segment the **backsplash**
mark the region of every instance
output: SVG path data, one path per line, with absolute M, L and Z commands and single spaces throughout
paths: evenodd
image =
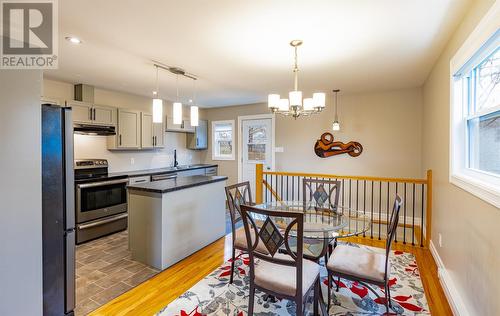
M 74 153 L 75 159 L 89 159 L 94 158 L 107 159 L 109 163 L 109 172 L 116 172 L 157 168 L 168 167 L 173 165 L 174 157 L 174 149 L 177 149 L 177 159 L 180 165 L 199 163 L 201 162 L 200 152 L 186 149 L 186 135 L 182 133 L 176 133 L 169 132 L 165 133 L 166 148 L 144 151 L 111 151 L 107 150 L 106 136 L 74 135 Z

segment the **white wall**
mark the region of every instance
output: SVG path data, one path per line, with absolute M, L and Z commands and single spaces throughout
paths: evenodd
M 177 148 L 177 157 L 180 164 L 200 163 L 201 159 L 201 152 L 186 149 L 186 135 L 183 133 L 173 133 L 169 132 L 165 134 L 165 140 L 166 144 L 165 148 L 145 151 L 107 151 L 106 137 L 100 136 L 75 135 L 75 159 L 98 158 L 109 160 L 109 172 L 136 170 L 165 167 L 173 165 L 173 150 Z M 151 99 L 140 96 L 119 92 L 95 88 L 95 103 L 100 104 L 151 112 L 152 108 Z M 43 83 L 43 96 L 63 100 L 73 100 L 73 84 L 44 78 Z M 165 115 L 171 115 L 172 108 L 170 102 L 165 102 L 164 111 Z M 184 107 L 185 115 L 188 114 L 188 108 Z M 135 161 L 131 165 L 131 157 Z
M 42 75 L 41 71 L 15 70 L 0 70 L 0 146 L 1 150 L 0 159 L 1 176 L 0 187 L 0 315 L 42 315 L 42 237 L 41 204 L 41 115 L 40 98 Z
M 423 167 L 432 169 L 434 179 L 432 232 L 432 243 L 437 247 L 437 253 L 445 267 L 443 278 L 446 288 L 455 294 L 452 301 L 462 315 L 500 315 L 500 234 L 498 233 L 500 221 L 500 210 L 450 183 L 449 178 L 450 110 L 450 60 L 487 11 L 495 1 L 491 0 L 478 0 L 473 2 L 460 26 L 456 30 L 430 74 L 423 87 L 424 104 L 423 153 Z M 442 235 L 442 247 L 439 247 L 438 234 Z
M 374 93 L 342 95 L 339 113 L 342 129 L 333 133 L 336 140 L 344 142 L 357 141 L 363 145 L 364 151 L 359 157 L 354 158 L 347 155 L 341 155 L 328 158 L 318 158 L 314 152 L 314 144 L 321 134 L 331 130 L 334 114 L 331 99 L 327 100 L 327 106 L 323 113 L 310 117 L 294 119 L 290 117 L 276 116 L 276 146 L 285 148 L 283 153 L 276 153 L 276 169 L 282 171 L 312 172 L 334 174 L 397 177 L 423 177 L 421 160 L 422 150 L 422 88 L 407 89 Z M 237 126 L 237 116 L 269 113 L 266 103 L 249 105 L 205 109 L 205 117 L 209 120 L 234 120 Z M 236 183 L 238 154 L 234 161 L 211 161 L 211 144 L 209 140 L 209 150 L 205 152 L 204 161 L 218 163 L 220 173 L 229 176 L 228 183 Z M 235 142 L 240 127 L 236 126 Z

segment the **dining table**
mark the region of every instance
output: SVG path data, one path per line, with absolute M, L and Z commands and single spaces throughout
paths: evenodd
M 262 210 L 286 212 L 291 212 L 295 213 L 300 212 L 304 214 L 303 219 L 303 254 L 305 258 L 315 261 L 326 266 L 327 255 L 330 249 L 335 247 L 339 239 L 361 235 L 366 233 L 371 228 L 371 218 L 367 215 L 365 211 L 341 205 L 333 205 L 327 202 L 320 203 L 314 200 L 310 201 L 274 201 L 253 205 L 253 207 Z M 284 216 L 272 216 L 271 218 L 278 228 L 286 228 L 292 219 Z M 256 223 L 265 221 L 268 216 L 258 213 L 249 213 Z M 320 305 L 323 315 L 328 315 L 325 302 L 320 294 Z M 289 237 L 292 238 L 297 235 L 296 229 L 297 225 L 293 226 L 289 233 Z M 322 258 L 325 258 L 322 264 Z

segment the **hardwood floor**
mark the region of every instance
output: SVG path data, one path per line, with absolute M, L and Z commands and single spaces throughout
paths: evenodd
M 131 290 L 104 305 L 90 314 L 94 316 L 99 315 L 153 315 L 218 267 L 230 257 L 231 250 L 230 235 L 228 235 L 162 272 Z M 416 258 L 428 302 L 432 315 L 453 315 L 438 279 L 436 265 L 429 250 L 396 243 L 392 249 L 414 253 Z M 385 241 L 374 240 L 362 238 L 352 238 L 351 241 L 377 247 L 383 247 Z

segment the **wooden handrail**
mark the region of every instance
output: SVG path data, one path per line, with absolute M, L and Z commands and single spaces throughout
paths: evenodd
M 432 209 L 432 170 L 428 170 L 427 173 L 427 187 L 426 208 L 426 232 L 425 243 L 426 247 L 429 247 L 431 238 L 431 231 Z
M 360 176 L 337 175 L 325 174 L 308 173 L 292 172 L 283 172 L 263 171 L 262 174 L 265 175 L 295 176 L 303 177 L 320 178 L 329 178 L 344 179 L 361 180 L 374 181 L 391 182 L 408 183 L 423 184 L 427 184 L 428 180 L 426 179 L 397 178 L 382 177 Z
M 425 188 L 425 214 L 424 211 L 424 206 L 422 206 L 422 221 L 418 227 L 413 222 L 413 229 L 417 230 L 417 238 L 421 246 L 428 247 L 432 236 L 432 208 L 433 190 L 432 183 L 433 179 L 432 174 L 432 170 L 428 170 L 425 179 L 407 178 L 374 177 L 370 176 L 358 176 L 338 175 L 314 173 L 293 172 L 273 171 L 264 171 L 263 164 L 256 164 L 256 199 L 256 203 L 263 203 L 265 191 L 269 191 L 274 198 L 278 201 L 282 200 L 275 189 L 264 178 L 265 175 L 285 176 L 309 178 L 344 179 L 378 182 L 413 184 L 413 190 L 415 190 L 415 184 L 422 184 L 422 203 L 424 203 L 424 186 Z M 411 232 L 415 236 L 415 231 Z M 423 231 L 423 226 L 426 229 Z M 397 193 L 397 184 L 396 191 Z

